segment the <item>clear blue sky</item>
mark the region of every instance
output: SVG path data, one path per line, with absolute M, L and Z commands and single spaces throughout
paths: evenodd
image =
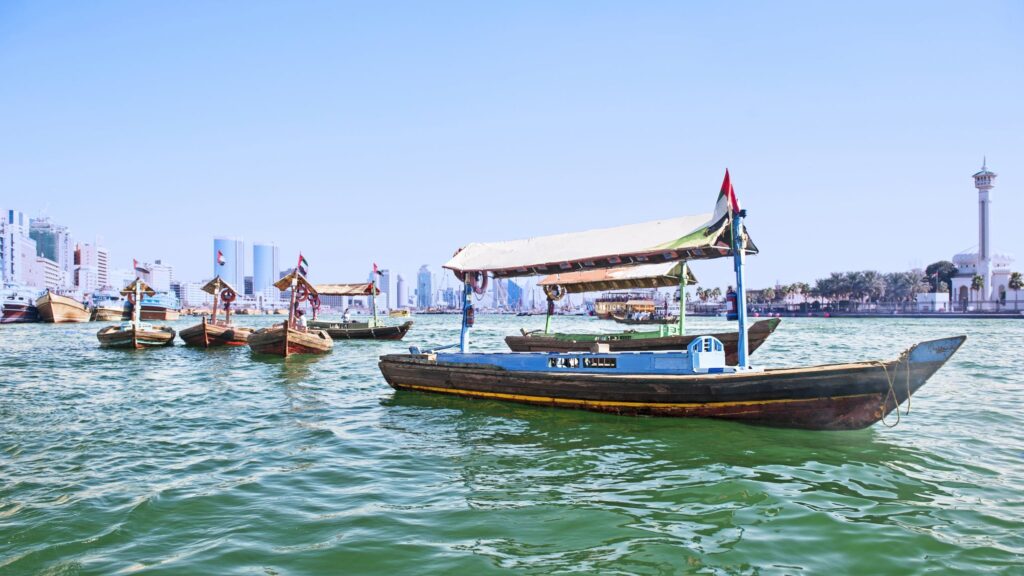
M 373 260 L 411 279 L 420 264 L 439 266 L 462 244 L 606 226 L 711 210 L 725 167 L 729 167 L 761 254 L 750 261 L 751 285 L 814 279 L 834 270 L 871 268 L 888 271 L 920 266 L 976 245 L 977 200 L 970 177 L 987 153 L 990 167 L 1000 174 L 994 194 L 993 245 L 1024 259 L 1024 2 L 689 3 L 675 2 L 171 2 L 0 2 L 0 206 L 49 215 L 84 239 L 100 234 L 119 263 L 164 258 L 187 280 L 209 275 L 212 235 L 279 242 L 284 266 L 302 249 L 316 281 L 362 279 Z M 694 266 L 705 283 L 729 284 L 731 265 L 714 260 Z

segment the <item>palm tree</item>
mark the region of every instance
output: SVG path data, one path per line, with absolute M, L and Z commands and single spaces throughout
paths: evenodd
M 775 300 L 776 294 L 775 290 L 770 287 L 764 290 L 763 293 L 765 297 L 769 304 Z
M 1008 287 L 1014 291 L 1014 310 L 1018 309 L 1017 303 L 1019 295 L 1019 291 L 1024 287 L 1024 279 L 1020 272 L 1013 272 L 1010 276 L 1008 284 Z
M 973 293 L 977 291 L 983 290 L 984 286 L 984 278 L 980 275 L 976 274 L 972 277 L 971 284 L 971 292 Z M 976 296 L 975 301 L 979 300 Z
M 722 292 L 720 288 L 719 287 L 715 287 L 710 291 L 709 298 L 716 301 L 722 296 Z

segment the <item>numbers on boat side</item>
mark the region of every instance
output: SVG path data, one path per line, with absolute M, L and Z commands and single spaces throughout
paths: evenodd
M 582 359 L 582 366 L 585 368 L 607 368 L 611 369 L 616 368 L 617 362 L 616 358 L 598 357 L 588 357 Z M 557 357 L 548 359 L 549 368 L 580 368 L 580 357 Z

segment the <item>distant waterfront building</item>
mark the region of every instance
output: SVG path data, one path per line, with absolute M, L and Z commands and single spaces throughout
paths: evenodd
M 174 282 L 172 285 L 172 290 L 177 296 L 181 302 L 182 306 L 188 308 L 198 308 L 210 305 L 212 304 L 212 296 L 202 291 L 205 282 Z
M 417 285 L 416 292 L 417 298 L 416 305 L 418 308 L 425 309 L 433 306 L 432 299 L 433 294 L 432 289 L 431 273 L 426 265 L 422 265 L 417 275 Z
M 446 288 L 443 292 L 443 296 L 442 300 L 447 308 L 459 308 L 459 295 L 454 288 Z
M 55 224 L 47 217 L 30 219 L 30 237 L 36 241 L 37 247 L 37 256 L 41 256 L 56 263 L 58 268 L 60 277 L 56 287 L 73 287 L 74 281 L 74 252 L 75 244 L 67 227 Z M 52 271 L 46 271 L 47 276 L 52 275 Z
M 109 250 L 94 243 L 79 244 L 75 250 L 75 284 L 80 292 L 87 294 L 103 288 L 111 287 L 119 289 L 123 286 L 111 286 L 109 271 Z
M 15 210 L 8 210 L 3 213 L 4 217 L 0 223 L 0 263 L 2 267 L 0 279 L 5 284 L 32 286 L 36 257 L 36 241 L 31 238 L 29 232 L 30 221 L 23 212 Z
M 140 273 L 127 268 L 122 268 L 120 269 L 112 269 L 108 272 L 109 280 L 109 286 L 119 290 L 132 282 Z
M 254 280 L 253 276 L 245 276 L 244 281 L 244 287 L 243 292 L 245 296 L 250 296 L 254 295 L 254 290 L 253 292 L 254 284 Z
M 953 263 L 958 267 L 958 273 L 952 277 L 952 297 L 964 308 L 976 303 L 979 309 L 985 308 L 985 304 L 1005 303 L 1010 274 L 1010 266 L 1014 260 L 1009 255 L 996 253 L 992 250 L 990 243 L 990 192 L 994 187 L 994 181 L 998 174 L 987 169 L 987 163 L 983 162 L 982 170 L 972 175 L 979 199 L 978 232 L 978 251 L 961 253 L 953 256 Z M 973 279 L 976 275 L 982 277 L 982 287 L 979 291 L 972 289 Z
M 252 294 L 261 294 L 267 297 L 276 297 L 277 291 L 272 285 L 282 276 L 277 276 L 280 264 L 279 259 L 279 247 L 273 244 L 261 243 L 253 243 L 253 252 Z M 268 289 L 274 292 L 269 294 Z
M 212 275 L 221 277 L 237 290 L 243 290 L 245 273 L 244 262 L 244 242 L 239 239 L 223 237 L 214 238 L 212 261 Z
M 171 291 L 171 285 L 174 280 L 173 270 L 173 266 L 163 263 L 161 259 L 157 259 L 151 264 L 146 262 L 139 267 L 148 271 L 142 274 L 143 279 L 149 284 L 152 289 L 158 292 L 167 292 Z
M 404 277 L 398 273 L 396 281 L 396 308 L 408 307 L 408 297 Z
M 516 282 L 509 280 L 507 283 L 507 298 L 508 308 L 511 310 L 521 310 L 523 307 L 523 289 Z
M 35 264 L 33 268 L 33 276 L 29 284 L 35 287 L 55 290 L 63 287 L 63 271 L 57 262 L 48 258 L 41 256 L 37 256 L 35 260 Z
M 389 309 L 393 307 L 391 303 L 394 300 L 393 293 L 390 288 L 390 271 L 387 269 L 379 269 L 380 274 L 375 279 L 372 270 L 368 277 L 369 281 L 375 281 L 380 294 L 377 301 L 379 306 L 385 309 Z

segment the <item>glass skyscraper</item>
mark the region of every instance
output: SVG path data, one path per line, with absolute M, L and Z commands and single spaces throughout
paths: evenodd
M 261 294 L 266 290 L 272 288 L 273 283 L 278 280 L 278 273 L 280 264 L 279 259 L 279 247 L 273 244 L 259 243 L 253 243 L 253 273 L 252 278 L 253 290 L 253 294 Z
M 233 238 L 215 238 L 213 248 L 213 276 L 219 276 L 229 283 L 236 291 L 241 292 L 244 288 L 244 241 Z

